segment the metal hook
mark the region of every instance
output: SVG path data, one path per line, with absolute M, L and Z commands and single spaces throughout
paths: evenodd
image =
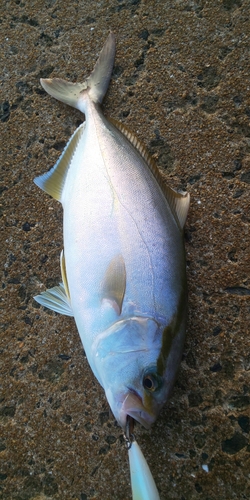
M 135 439 L 135 437 L 133 433 L 134 428 L 134 424 L 135 422 L 133 418 L 128 415 L 127 416 L 125 431 L 124 435 L 125 443 L 128 451 L 131 448 L 132 444 Z

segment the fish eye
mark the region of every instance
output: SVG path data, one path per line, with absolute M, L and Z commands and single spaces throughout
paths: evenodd
M 146 390 L 150 392 L 154 392 L 156 390 L 160 387 L 160 384 L 158 378 L 155 374 L 151 373 L 148 373 L 144 375 L 143 380 L 143 386 Z

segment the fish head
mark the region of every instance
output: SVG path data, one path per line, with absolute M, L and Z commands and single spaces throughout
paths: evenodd
M 149 428 L 154 422 L 167 398 L 168 387 L 164 372 L 159 361 L 161 358 L 164 329 L 155 319 L 149 317 L 134 316 L 117 321 L 97 337 L 92 352 L 96 368 L 112 411 L 116 419 L 124 430 L 128 415 L 142 424 L 145 428 Z

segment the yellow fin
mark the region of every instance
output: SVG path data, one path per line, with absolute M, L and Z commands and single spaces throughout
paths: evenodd
M 64 287 L 66 295 L 67 295 L 69 302 L 70 300 L 70 295 L 68 285 L 66 270 L 65 258 L 64 255 L 64 250 L 62 250 L 60 256 L 60 261 L 61 273 Z
M 163 191 L 165 195 L 174 216 L 181 229 L 184 227 L 187 216 L 190 203 L 190 194 L 187 192 L 178 192 L 166 185 L 164 185 L 164 189 Z
M 119 310 L 119 314 L 121 314 L 123 300 L 125 292 L 126 284 L 126 274 L 125 263 L 122 255 L 118 255 L 112 259 L 106 271 L 104 279 L 101 288 L 101 300 L 105 299 L 116 303 Z
M 69 168 L 71 163 L 80 139 L 84 131 L 85 127 L 85 123 L 82 123 L 76 130 L 70 139 L 60 157 L 54 166 L 54 167 L 44 174 L 34 179 L 34 183 L 43 190 L 57 200 L 61 202 L 61 197 L 67 174 Z
M 188 192 L 183 193 L 177 192 L 171 188 L 167 186 L 164 182 L 161 174 L 155 162 L 145 146 L 143 144 L 136 136 L 133 132 L 132 132 L 123 124 L 109 117 L 109 120 L 129 141 L 140 154 L 141 156 L 147 164 L 150 170 L 154 176 L 168 202 L 172 212 L 177 222 L 181 229 L 184 227 L 189 207 L 190 201 L 190 196 Z

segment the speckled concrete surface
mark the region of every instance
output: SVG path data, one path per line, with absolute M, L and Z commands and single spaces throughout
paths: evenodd
M 104 395 L 89 368 L 73 321 L 40 308 L 31 297 L 60 280 L 59 257 L 62 246 L 62 212 L 60 204 L 44 194 L 32 183 L 33 178 L 53 165 L 71 134 L 82 119 L 80 113 L 52 99 L 44 93 L 39 84 L 39 77 L 58 76 L 77 81 L 90 73 L 110 28 L 117 34 L 117 55 L 113 78 L 104 106 L 105 111 L 134 130 L 153 154 L 171 186 L 190 190 L 192 202 L 186 229 L 186 242 L 190 299 L 188 333 L 180 372 L 171 400 L 150 432 L 137 426 L 137 438 L 150 465 L 162 499 L 240 500 L 250 498 L 249 428 L 250 386 L 249 372 L 250 264 L 249 260 L 250 108 L 250 61 L 249 57 L 250 5 L 248 0 L 174 0 L 170 2 L 135 0 L 66 1 L 46 0 L 1 0 L 1 124 L 2 214 L 1 253 L 3 265 L 3 300 L 1 348 L 2 395 L 1 400 L 1 497 L 5 500 L 131 499 L 127 458 L 121 431 L 110 414 Z

